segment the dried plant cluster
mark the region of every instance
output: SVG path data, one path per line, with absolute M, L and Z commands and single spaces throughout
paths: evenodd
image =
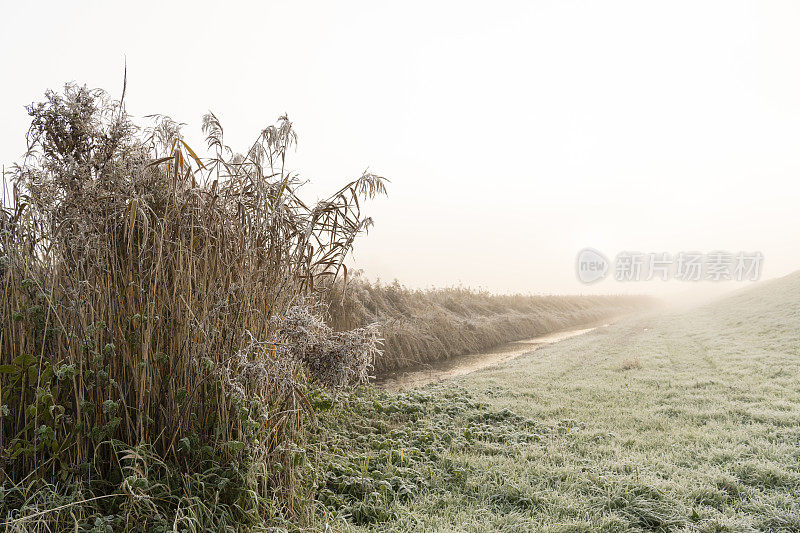
M 232 460 L 258 457 L 257 485 L 267 491 L 287 491 L 292 485 L 292 458 L 282 451 L 295 436 L 305 403 L 302 384 L 312 381 L 337 387 L 364 380 L 379 343 L 374 327 L 336 334 L 315 315 L 319 291 L 337 276 L 355 238 L 372 224 L 361 212 L 360 201 L 385 192 L 383 178 L 367 173 L 316 205 L 306 205 L 297 195 L 300 179 L 286 169 L 286 158 L 297 137 L 287 116 L 265 129 L 245 153 L 235 153 L 224 143 L 222 126 L 212 113 L 203 118 L 210 156 L 202 158 L 182 139 L 180 125 L 166 117 L 153 116 L 153 126 L 142 131 L 131 121 L 122 104 L 100 92 L 69 84 L 62 94 L 48 92 L 44 102 L 30 106 L 29 155 L 4 181 L 6 192 L 0 223 L 0 413 L 0 481 L 37 478 L 45 480 L 109 479 L 120 466 L 113 451 L 120 444 L 145 445 L 160 458 L 186 465 L 210 449 Z
M 293 306 L 286 314 L 271 318 L 279 334 L 285 341 L 283 345 L 290 355 L 286 359 L 302 361 L 316 379 L 330 388 L 340 388 L 352 383 L 365 383 L 369 378 L 368 372 L 381 352 L 378 348 L 382 340 L 379 335 L 379 327 L 377 321 L 364 326 L 337 333 L 322 319 L 323 311 L 319 307 L 301 306 Z

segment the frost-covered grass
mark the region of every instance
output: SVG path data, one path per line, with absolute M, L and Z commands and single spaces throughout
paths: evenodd
M 396 395 L 372 393 L 349 400 L 356 403 L 325 435 L 326 483 L 319 491 L 334 513 L 328 519 L 353 530 L 472 531 L 800 531 L 800 275 L 795 274 L 693 311 L 644 316 L 548 347 L 504 365 L 450 383 Z

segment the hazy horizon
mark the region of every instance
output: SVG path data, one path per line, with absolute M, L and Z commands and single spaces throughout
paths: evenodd
M 121 95 L 124 65 L 127 61 L 127 110 L 143 125 L 145 114 L 164 113 L 185 124 L 189 143 L 204 148 L 199 119 L 210 108 L 222 120 L 228 144 L 242 151 L 265 125 L 287 112 L 299 133 L 299 147 L 290 165 L 311 181 L 306 193 L 314 199 L 367 169 L 390 179 L 389 196 L 365 207 L 377 224 L 355 247 L 354 265 L 371 279 L 395 280 L 412 287 L 464 285 L 500 292 L 547 293 L 710 293 L 746 285 L 705 282 L 618 282 L 612 279 L 584 286 L 575 275 L 578 250 L 592 246 L 612 258 L 619 252 L 758 251 L 764 255 L 762 279 L 778 277 L 799 269 L 800 122 L 800 5 L 789 2 L 630 2 L 504 2 L 493 4 L 407 2 L 393 7 L 365 2 L 232 4 L 220 11 L 210 3 L 113 5 L 102 2 L 9 4 L 0 25 L 0 42 L 6 51 L 0 62 L 6 81 L 0 89 L 0 161 L 7 166 L 21 159 L 29 120 L 23 107 L 70 80 Z

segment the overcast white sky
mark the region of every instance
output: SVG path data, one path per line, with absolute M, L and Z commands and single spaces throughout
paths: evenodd
M 200 2 L 4 2 L 0 19 L 0 162 L 11 163 L 23 153 L 28 120 L 23 107 L 70 79 L 120 95 L 124 57 L 128 68 L 127 110 L 137 116 L 160 112 L 187 123 L 188 138 L 200 146 L 199 119 L 210 108 L 222 119 L 229 144 L 243 149 L 262 127 L 287 111 L 301 136 L 293 166 L 316 184 L 307 191 L 314 197 L 369 169 L 391 179 L 389 198 L 370 205 L 377 226 L 357 247 L 355 261 L 371 278 L 397 279 L 411 286 L 466 284 L 498 291 L 557 292 L 686 291 L 694 286 L 678 282 L 651 285 L 606 281 L 587 287 L 578 282 L 573 268 L 577 251 L 589 245 L 613 257 L 619 251 L 665 252 L 727 250 L 762 251 L 765 278 L 800 270 L 800 2 L 554 1 L 545 2 Z

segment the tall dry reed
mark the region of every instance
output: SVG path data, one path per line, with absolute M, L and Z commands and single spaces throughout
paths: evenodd
M 383 178 L 366 173 L 324 201 L 308 206 L 298 197 L 299 178 L 287 170 L 286 157 L 298 139 L 287 116 L 265 129 L 244 153 L 234 153 L 224 142 L 222 125 L 212 113 L 203 120 L 210 156 L 202 159 L 184 140 L 178 123 L 155 115 L 152 126 L 141 131 L 131 120 L 121 103 L 96 90 L 69 84 L 62 93 L 48 92 L 44 101 L 30 106 L 29 154 L 4 180 L 6 195 L 0 218 L 0 457 L 0 480 L 90 481 L 94 483 L 126 476 L 119 448 L 144 446 L 157 457 L 188 469 L 208 453 L 249 466 L 254 488 L 291 499 L 295 456 L 285 451 L 298 429 L 306 401 L 302 384 L 313 381 L 335 386 L 364 379 L 378 342 L 374 328 L 340 334 L 318 327 L 313 306 L 323 282 L 335 278 L 356 237 L 372 223 L 361 211 L 361 200 L 385 193 Z M 125 480 L 124 491 L 142 491 Z

